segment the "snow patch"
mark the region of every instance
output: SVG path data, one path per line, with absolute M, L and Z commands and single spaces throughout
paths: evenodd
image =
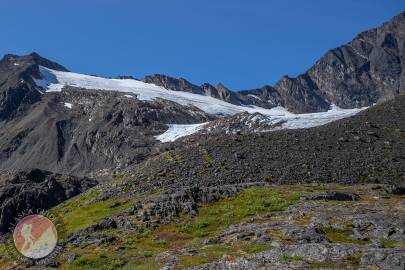
M 352 116 L 363 110 L 369 108 L 367 107 L 352 109 L 342 109 L 335 105 L 332 105 L 331 109 L 326 112 L 313 113 L 290 115 L 291 116 L 280 117 L 277 119 L 272 118 L 273 123 L 277 123 L 284 122 L 281 127 L 281 129 L 292 129 L 309 128 L 318 126 L 322 125 L 338 120 L 348 117 Z
M 73 106 L 72 103 L 64 103 L 64 106 L 70 109 L 72 109 Z
M 252 97 L 259 100 L 263 100 L 261 98 L 257 96 L 252 94 L 248 94 L 248 96 Z
M 204 125 L 205 125 L 209 122 L 205 122 L 207 123 L 191 124 L 186 125 L 174 124 L 168 125 L 169 129 L 161 135 L 155 136 L 156 139 L 162 142 L 171 142 L 176 140 L 182 137 L 194 134 L 195 133 L 202 129 Z
M 134 94 L 140 100 L 152 100 L 159 98 L 172 101 L 182 105 L 193 105 L 202 110 L 210 114 L 219 115 L 232 115 L 243 112 L 247 112 L 252 113 L 259 112 L 266 115 L 279 115 L 281 110 L 285 114 L 290 114 L 285 109 L 280 107 L 271 109 L 266 109 L 255 106 L 240 106 L 229 103 L 206 95 L 202 95 L 179 91 L 175 91 L 163 88 L 153 84 L 146 83 L 132 79 L 110 79 L 92 76 L 69 72 L 57 71 L 40 66 L 40 71 L 43 79 L 37 79 L 33 78 L 36 84 L 48 92 L 60 92 L 64 86 L 68 85 L 82 88 L 115 91 Z

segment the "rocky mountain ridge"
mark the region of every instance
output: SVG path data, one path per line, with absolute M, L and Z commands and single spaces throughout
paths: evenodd
M 37 53 L 33 53 L 26 56 L 18 56 L 9 54 L 4 56 L 0 61 L 0 121 L 8 120 L 21 113 L 31 105 L 37 102 L 41 99 L 41 92 L 39 92 L 33 78 L 41 78 L 39 70 L 39 65 L 45 66 L 57 70 L 64 71 L 68 71 L 66 68 L 56 63 L 41 57 Z
M 357 108 L 369 106 L 380 101 L 392 98 L 405 90 L 405 12 L 402 12 L 391 20 L 379 27 L 361 33 L 350 42 L 344 45 L 329 51 L 312 66 L 309 70 L 295 78 L 285 76 L 276 83 L 274 87 L 266 86 L 256 89 L 234 92 L 228 89 L 221 84 L 214 86 L 207 84 L 200 86 L 194 85 L 184 79 L 177 79 L 162 75 L 146 76 L 144 81 L 177 91 L 184 91 L 196 93 L 202 93 L 238 105 L 254 105 L 269 108 L 277 106 L 282 106 L 295 113 L 302 113 L 326 111 L 332 103 L 342 108 Z

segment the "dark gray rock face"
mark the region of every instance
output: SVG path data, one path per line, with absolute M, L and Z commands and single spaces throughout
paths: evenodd
M 38 89 L 33 80 L 33 78 L 40 79 L 38 65 L 40 65 L 57 70 L 64 71 L 68 71 L 63 66 L 41 57 L 37 53 L 33 53 L 26 56 L 18 56 L 9 54 L 4 56 L 0 61 L 0 121 L 9 119 L 21 113 L 29 107 L 29 105 L 36 103 L 41 99 L 41 94 Z
M 198 134 L 206 134 L 211 136 L 215 135 L 234 134 L 245 134 L 249 133 L 270 131 L 280 125 L 280 123 L 275 124 L 271 124 L 268 117 L 264 115 L 259 113 L 254 113 L 252 114 L 245 112 L 235 115 L 216 119 L 203 126 L 198 132 Z
M 390 21 L 378 28 L 367 31 L 360 34 L 348 44 L 330 51 L 322 58 L 306 73 L 317 86 L 320 92 L 325 96 L 326 100 L 339 106 L 345 108 L 368 106 L 374 103 L 391 98 L 397 95 L 405 89 L 405 74 L 404 70 L 405 50 L 405 12 L 403 12 Z
M 286 76 L 276 83 L 275 87 L 282 98 L 283 102 L 282 103 L 284 107 L 293 112 L 302 113 L 321 111 L 327 111 L 331 105 L 327 101 L 323 99 L 318 89 L 309 76 L 305 75 L 301 75 L 296 78 L 290 78 Z
M 164 75 L 156 74 L 147 76 L 142 80 L 145 82 L 154 84 L 170 90 L 187 92 L 196 94 L 205 95 L 237 105 L 255 105 L 267 108 L 271 108 L 281 104 L 278 93 L 272 88 L 268 86 L 262 88 L 245 94 L 241 92 L 237 93 L 230 90 L 220 83 L 215 86 L 208 83 L 205 83 L 199 87 L 182 78 L 178 79 Z M 268 99 L 261 99 L 261 97 L 265 97 Z M 254 95 L 256 94 L 262 96 L 260 97 Z
M 147 83 L 151 83 L 165 88 L 171 90 L 188 92 L 196 94 L 204 94 L 203 90 L 199 87 L 195 85 L 192 84 L 186 80 L 182 78 L 178 79 L 174 78 L 164 75 L 158 74 L 154 74 L 156 75 L 145 76 L 144 80 L 143 81 Z
M 282 105 L 294 112 L 301 113 L 308 112 L 325 111 L 331 103 L 343 108 L 352 108 L 368 106 L 378 102 L 392 98 L 405 89 L 405 11 L 378 28 L 363 32 L 347 44 L 329 51 L 306 72 L 296 78 L 283 77 L 274 87 L 282 98 Z
M 260 88 L 247 90 L 243 90 L 237 93 L 241 96 L 246 97 L 247 99 L 245 103 L 242 104 L 246 105 L 253 105 L 265 108 L 270 108 L 283 105 L 283 100 L 279 92 L 274 88 L 266 85 Z
M 326 192 L 328 193 L 313 194 L 310 196 L 306 197 L 307 200 L 323 200 L 328 201 L 332 200 L 337 201 L 352 201 L 359 200 L 360 198 L 360 196 L 354 193 L 334 192 Z
M 306 72 L 296 78 L 283 77 L 274 87 L 282 98 L 282 105 L 294 112 L 300 113 L 322 111 L 328 110 L 330 104 L 335 104 L 343 108 L 352 108 L 368 106 L 378 102 L 392 98 L 405 89 L 405 11 L 378 28 L 363 32 L 347 44 L 329 51 Z M 245 95 L 250 91 L 244 91 Z
M 50 173 L 51 172 L 35 169 L 29 171 L 14 173 L 6 172 L 0 173 L 0 234 L 8 232 L 10 226 L 15 220 L 17 216 L 25 211 L 31 211 L 44 210 L 56 205 L 80 193 L 97 184 L 97 182 L 88 178 L 81 178 Z
M 405 185 L 395 184 L 393 185 L 388 185 L 384 187 L 387 193 L 397 195 L 404 195 L 405 193 Z

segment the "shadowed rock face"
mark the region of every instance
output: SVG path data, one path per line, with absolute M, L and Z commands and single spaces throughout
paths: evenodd
M 43 170 L 33 169 L 33 170 L 16 173 L 0 173 L 0 234 L 8 232 L 10 227 L 17 216 L 25 211 L 31 211 L 44 210 L 56 205 L 80 193 L 97 184 L 96 181 L 86 178 L 80 178 L 51 173 Z
M 201 88 L 192 84 L 183 78 L 177 79 L 164 75 L 156 74 L 154 75 L 147 76 L 144 78 L 144 82 L 148 83 L 152 83 L 156 85 L 164 87 L 164 88 L 176 91 L 181 91 L 188 92 L 196 94 L 204 94 L 204 93 Z
M 10 119 L 14 116 L 20 114 L 29 107 L 29 105 L 36 103 L 41 99 L 41 95 L 32 78 L 40 78 L 38 64 L 55 70 L 68 71 L 66 68 L 56 63 L 41 57 L 35 53 L 26 56 L 18 56 L 9 54 L 4 56 L 0 61 L 0 121 Z
M 378 102 L 392 98 L 405 89 L 405 11 L 380 27 L 361 33 L 350 42 L 342 46 L 329 51 L 312 66 L 309 70 L 295 78 L 284 76 L 273 88 L 268 86 L 256 89 L 233 92 L 220 84 L 215 87 L 209 84 L 204 84 L 200 86 L 193 85 L 183 79 L 168 78 L 162 79 L 161 75 L 149 76 L 144 80 L 173 90 L 197 93 L 204 93 L 210 96 L 238 105 L 255 105 L 270 108 L 277 106 L 283 106 L 292 112 L 301 113 L 326 111 L 332 103 L 344 108 L 357 108 L 371 105 Z
M 357 37 L 347 44 L 338 48 L 331 50 L 323 57 L 306 73 L 311 79 L 325 98 L 326 100 L 343 108 L 347 108 L 368 106 L 374 103 L 394 97 L 405 90 L 405 68 L 404 64 L 405 58 L 405 12 L 403 12 L 380 27 L 361 33 Z

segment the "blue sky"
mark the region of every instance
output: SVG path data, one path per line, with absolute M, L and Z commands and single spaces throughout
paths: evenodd
M 145 74 L 161 73 L 176 77 L 183 77 L 197 84 L 208 82 L 214 84 L 221 82 L 233 90 L 246 89 L 274 83 L 284 75 L 295 76 L 303 72 L 328 50 L 350 41 L 359 32 L 378 26 L 405 9 L 405 0 L 337 0 L 333 1 L 315 0 L 206 0 L 202 1 L 182 0 L 37 0 L 14 0 L 1 2 L 0 31 L 0 53 L 26 54 L 35 51 L 46 57 L 56 61 L 76 72 L 106 76 L 131 75 L 141 79 Z

